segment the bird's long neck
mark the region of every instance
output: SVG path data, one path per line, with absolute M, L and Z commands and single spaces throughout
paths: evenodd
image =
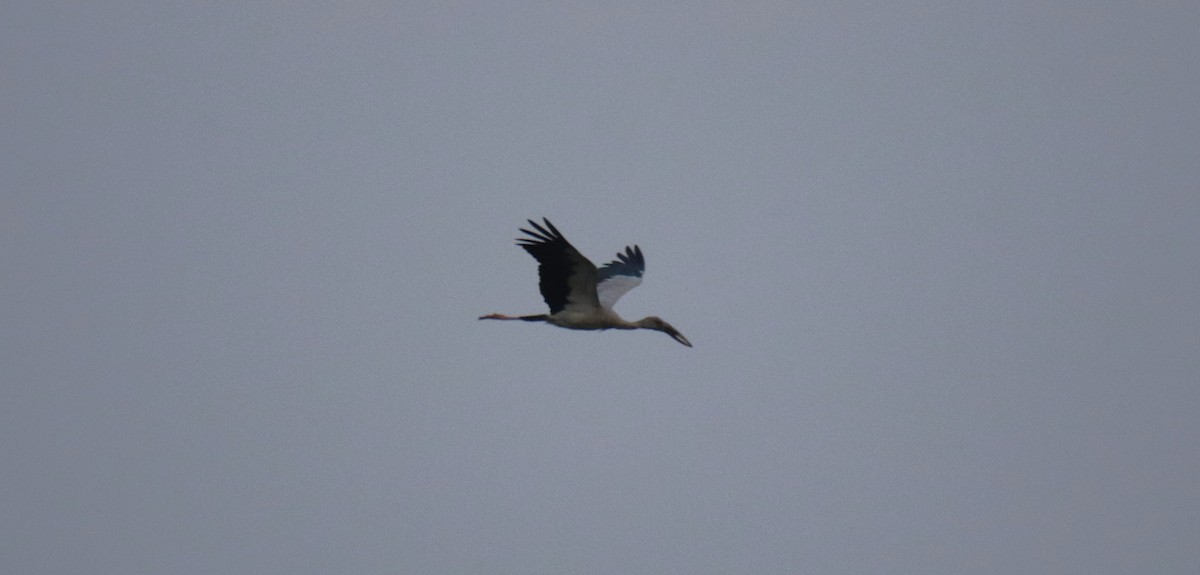
M 644 329 L 659 330 L 659 327 L 654 322 L 654 317 L 647 317 L 631 322 L 624 322 L 628 327 L 623 329 Z

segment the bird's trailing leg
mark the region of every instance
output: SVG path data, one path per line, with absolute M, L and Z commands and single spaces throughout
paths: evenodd
M 489 319 L 504 320 L 540 321 L 546 321 L 549 317 L 545 315 L 511 316 L 502 314 L 494 313 L 478 317 L 479 320 Z

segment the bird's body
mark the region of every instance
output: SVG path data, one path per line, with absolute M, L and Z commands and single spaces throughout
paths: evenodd
M 645 262 L 640 248 L 635 246 L 617 254 L 617 259 L 598 268 L 569 243 L 548 220 L 544 219 L 545 227 L 529 219 L 534 231 L 522 228 L 530 237 L 518 239 L 518 244 L 533 256 L 539 263 L 539 287 L 551 314 L 520 316 L 489 314 L 478 319 L 538 321 L 570 329 L 587 330 L 622 329 L 650 329 L 666 333 L 685 346 L 691 347 L 690 342 L 676 330 L 660 318 L 652 316 L 633 322 L 624 320 L 612 308 L 620 297 L 641 283 Z

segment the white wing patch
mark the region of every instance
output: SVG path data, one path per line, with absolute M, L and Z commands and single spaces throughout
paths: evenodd
M 606 309 L 611 310 L 617 301 L 625 294 L 642 283 L 642 278 L 635 276 L 618 275 L 609 277 L 597 285 L 597 295 L 601 306 Z
M 602 307 L 611 311 L 618 299 L 626 293 L 641 283 L 645 267 L 644 257 L 639 247 L 635 245 L 631 248 L 627 246 L 624 253 L 618 252 L 615 260 L 603 265 L 598 271 L 596 289 L 599 302 Z

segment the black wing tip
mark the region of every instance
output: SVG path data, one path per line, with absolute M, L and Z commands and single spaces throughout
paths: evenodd
M 623 258 L 635 264 L 644 265 L 644 257 L 639 246 L 635 244 L 633 247 L 626 246 L 625 255 L 617 254 Z
M 628 246 L 622 251 L 617 252 L 614 260 L 607 263 L 600 268 L 601 276 L 601 281 L 616 276 L 627 276 L 640 278 L 644 275 L 645 265 L 644 257 L 639 247 L 635 246 Z
M 562 235 L 552 223 L 545 217 L 543 217 L 543 221 L 548 229 L 552 232 L 555 236 L 562 237 Z
M 543 218 L 544 226 L 529 218 L 527 222 L 536 229 L 543 233 L 555 235 L 560 235 L 558 231 L 552 223 L 547 218 Z
M 526 220 L 534 230 L 526 228 L 520 228 L 518 230 L 532 237 L 524 238 L 516 238 L 517 244 L 523 246 L 554 242 L 564 239 L 562 235 L 557 229 L 547 218 L 543 218 L 544 226 L 531 219 Z
M 617 260 L 621 263 L 636 266 L 640 268 L 644 268 L 645 262 L 643 254 L 641 251 L 639 246 L 635 245 L 631 247 L 627 246 L 623 254 L 621 251 L 616 254 Z

